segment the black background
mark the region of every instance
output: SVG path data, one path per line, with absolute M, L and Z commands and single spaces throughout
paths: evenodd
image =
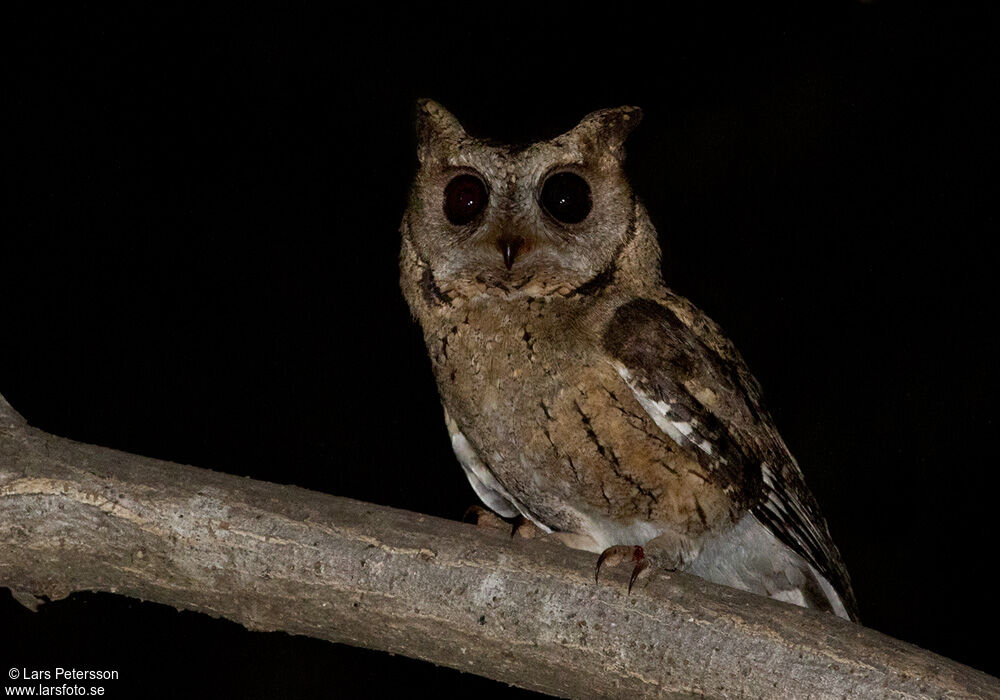
M 0 391 L 34 426 L 74 439 L 456 519 L 475 500 L 450 451 L 422 339 L 397 290 L 398 225 L 414 166 L 413 100 L 428 95 L 445 104 L 474 133 L 514 141 L 554 136 L 595 108 L 637 103 L 646 119 L 629 141 L 629 173 L 661 234 L 667 281 L 726 327 L 765 388 L 768 404 L 827 516 L 853 578 L 865 624 L 993 673 L 1000 671 L 996 646 L 980 637 L 1000 624 L 993 602 L 996 545 L 994 259 L 987 242 L 994 236 L 996 17 L 978 11 L 853 4 L 810 16 L 785 12 L 656 14 L 614 3 L 584 13 L 582 4 L 486 13 L 462 7 L 428 13 L 312 16 L 301 9 L 210 14 L 181 11 L 111 16 L 90 8 L 70 14 L 18 16 L 6 23 L 4 113 L 14 118 L 3 133 L 5 191 L 0 252 Z M 495 683 L 409 660 L 280 634 L 254 634 L 225 621 L 104 595 L 79 594 L 30 614 L 0 593 L 0 641 L 4 666 L 74 665 L 122 670 L 110 693 L 199 690 L 266 697 L 389 692 L 399 681 L 445 694 L 504 689 Z

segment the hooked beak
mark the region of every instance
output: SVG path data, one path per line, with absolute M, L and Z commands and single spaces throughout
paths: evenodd
M 503 234 L 497 240 L 497 245 L 504 259 L 507 270 L 511 270 L 514 261 L 523 248 L 526 241 L 522 236 Z

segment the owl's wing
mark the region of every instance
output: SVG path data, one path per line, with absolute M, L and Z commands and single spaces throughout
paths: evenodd
M 749 509 L 781 541 L 805 559 L 832 584 L 852 617 L 856 618 L 856 605 L 849 577 L 824 520 L 798 466 L 761 403 L 760 388 L 734 347 L 713 321 L 684 299 L 670 294 L 662 303 L 646 299 L 635 300 L 620 306 L 603 332 L 602 343 L 625 382 L 659 427 L 700 462 L 709 477 L 726 491 L 740 510 Z

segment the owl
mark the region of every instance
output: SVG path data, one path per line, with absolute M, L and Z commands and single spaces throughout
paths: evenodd
M 632 581 L 657 569 L 683 570 L 715 582 L 856 620 L 856 605 L 848 575 L 815 500 L 761 400 L 761 389 L 737 351 L 714 321 L 663 283 L 658 235 L 624 173 L 624 141 L 642 118 L 638 107 L 597 110 L 557 138 L 525 145 L 505 145 L 471 136 L 449 112 L 431 100 L 417 103 L 418 167 L 401 227 L 401 287 L 411 311 L 421 327 L 440 395 L 452 447 L 476 495 L 497 516 L 519 519 L 567 545 L 597 554 L 596 566 L 631 565 Z

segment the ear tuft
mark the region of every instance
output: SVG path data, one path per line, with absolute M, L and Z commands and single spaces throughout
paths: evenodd
M 597 145 L 603 151 L 611 154 L 620 160 L 624 159 L 624 143 L 628 136 L 638 125 L 641 121 L 643 114 L 641 108 L 633 106 L 623 106 L 621 107 L 598 110 L 587 115 L 568 133 L 585 138 Z
M 432 99 L 423 98 L 416 101 L 416 130 L 418 145 L 418 157 L 422 163 L 444 145 L 450 145 L 465 137 L 466 133 L 459 121 L 444 107 Z

